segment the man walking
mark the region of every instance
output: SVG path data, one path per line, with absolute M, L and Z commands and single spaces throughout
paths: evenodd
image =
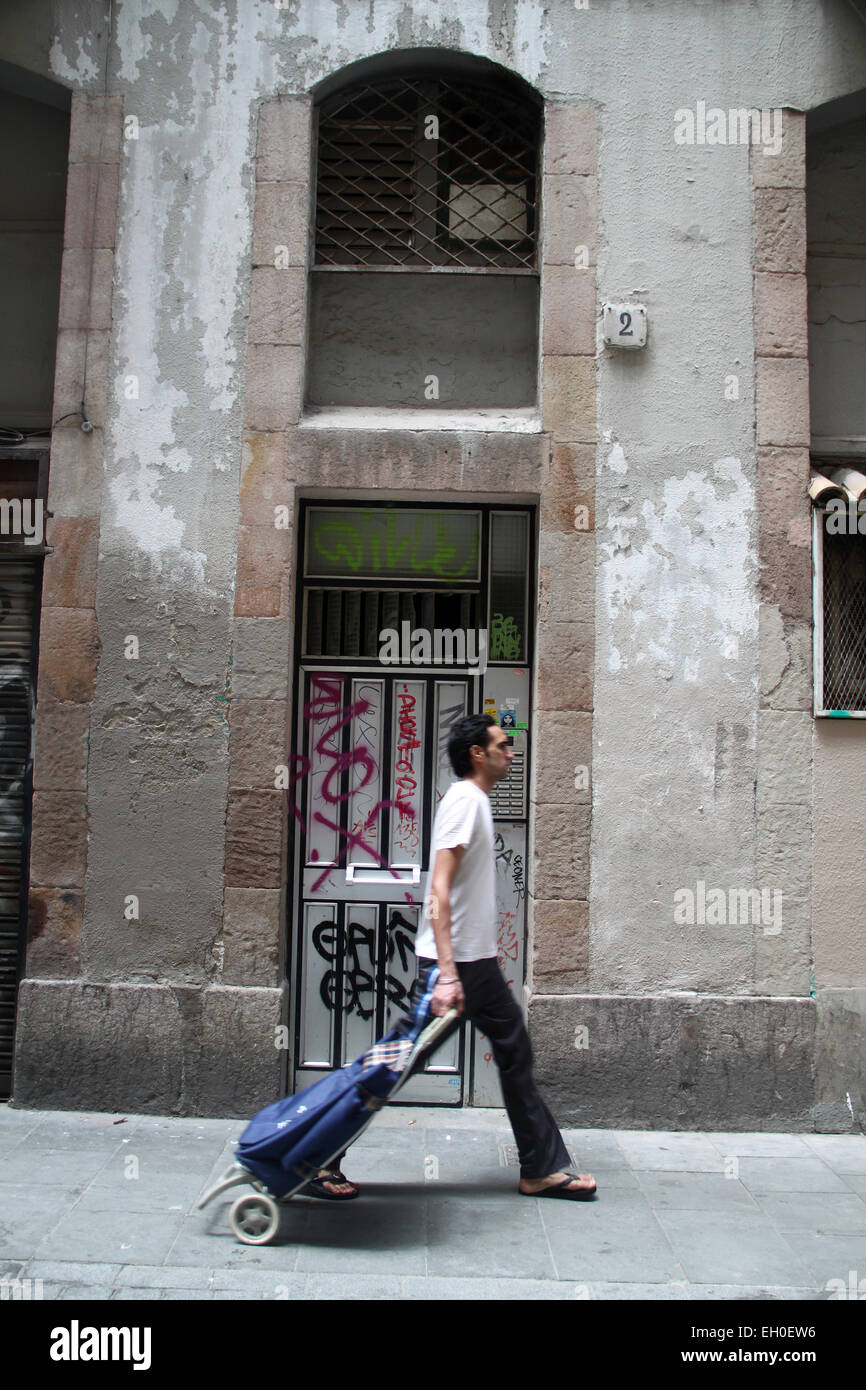
M 424 913 L 414 948 L 422 980 L 437 961 L 440 972 L 430 1007 L 438 1017 L 452 1008 L 476 1024 L 488 1039 L 500 1076 L 505 1105 L 517 1143 L 520 1166 L 519 1192 L 528 1196 L 592 1200 L 597 1188 L 592 1175 L 565 1172 L 570 1158 L 554 1120 L 534 1083 L 530 1042 L 521 1013 L 498 966 L 492 812 L 488 793 L 507 774 L 513 755 L 506 733 L 487 715 L 470 715 L 456 722 L 450 730 L 448 753 L 458 779 L 441 798 L 435 817 Z M 347 1200 L 359 1196 L 359 1188 L 340 1171 L 341 1154 L 303 1193 L 333 1200 Z M 450 1027 L 439 1040 L 438 1046 L 454 1031 Z
M 432 1012 L 441 1017 L 452 1007 L 476 1024 L 488 1039 L 500 1076 L 505 1105 L 517 1143 L 521 1175 L 518 1189 L 525 1195 L 582 1200 L 592 1199 L 597 1189 L 592 1175 L 567 1173 L 570 1158 L 554 1120 L 534 1083 L 530 1042 L 521 1013 L 498 966 L 492 814 L 489 795 L 495 784 L 507 775 L 513 755 L 507 736 L 489 715 L 470 715 L 453 724 L 447 749 L 454 773 L 460 778 L 443 796 L 435 816 L 424 914 L 416 942 L 416 954 L 422 976 L 437 961 L 440 972 L 432 1002 Z

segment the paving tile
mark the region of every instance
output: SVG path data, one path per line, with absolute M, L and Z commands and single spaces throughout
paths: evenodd
M 845 1234 L 866 1236 L 866 1201 L 856 1194 L 777 1192 L 770 1193 L 760 1192 L 755 1199 L 761 1210 L 780 1231 L 806 1231 Z
M 400 1277 L 345 1275 L 321 1273 L 308 1277 L 306 1299 L 351 1299 L 394 1300 L 400 1297 Z
M 42 1301 L 54 1301 L 59 1299 L 65 1285 L 52 1281 L 43 1281 L 42 1296 Z
M 249 1269 L 219 1269 L 214 1271 L 213 1289 L 225 1292 L 250 1293 L 263 1298 L 271 1298 L 278 1301 L 302 1297 L 305 1291 L 307 1278 L 307 1274 L 288 1273 L 282 1270 Z
M 153 1217 L 163 1213 L 170 1215 L 190 1215 L 195 1209 L 198 1192 L 186 1187 L 180 1191 L 167 1193 L 163 1184 L 130 1182 L 113 1184 L 109 1186 L 88 1185 L 77 1199 L 75 1205 L 76 1209 L 95 1213 L 150 1213 Z
M 691 1283 L 688 1287 L 689 1298 L 694 1301 L 727 1301 L 734 1300 L 757 1301 L 816 1301 L 825 1296 L 810 1287 L 802 1288 L 794 1288 L 786 1286 L 763 1286 L 704 1284 Z
M 852 1174 L 866 1176 L 866 1135 L 827 1135 L 809 1134 L 806 1138 L 807 1147 L 838 1174 Z
M 384 1128 L 400 1129 L 413 1128 L 416 1123 L 423 1127 L 449 1130 L 455 1132 L 470 1129 L 496 1131 L 505 1128 L 511 1133 L 506 1112 L 501 1108 L 476 1108 L 472 1107 L 456 1108 L 441 1106 L 388 1106 L 379 1113 L 370 1131 L 374 1133 Z
M 392 1135 L 379 1135 L 375 1138 L 365 1136 L 351 1147 L 344 1161 L 342 1170 L 354 1181 L 385 1183 L 398 1180 L 413 1179 L 423 1181 L 425 1153 L 424 1130 L 420 1129 L 396 1143 Z
M 10 1129 L 40 1123 L 45 1117 L 48 1112 L 20 1107 L 12 1105 L 7 1101 L 2 1101 L 0 1105 L 0 1133 L 6 1126 Z
M 689 1297 L 688 1286 L 685 1282 L 653 1283 L 632 1283 L 623 1281 L 618 1283 L 602 1282 L 591 1282 L 584 1285 L 573 1285 L 577 1289 L 585 1289 L 587 1292 L 573 1295 L 582 1299 L 605 1301 L 640 1301 L 644 1300 L 663 1301 L 687 1301 Z
M 558 1278 L 585 1283 L 614 1283 L 625 1282 L 658 1284 L 684 1281 L 684 1271 L 644 1196 L 640 1193 L 622 1192 L 613 1200 L 604 1203 L 600 1198 L 591 1203 L 543 1200 L 538 1204 L 552 1252 Z
M 807 1157 L 811 1154 L 806 1141 L 807 1136 L 798 1134 L 765 1132 L 745 1133 L 711 1132 L 707 1136 L 723 1156 L 788 1157 Z
M 760 1210 L 757 1201 L 739 1180 L 725 1178 L 721 1173 L 670 1173 L 644 1170 L 639 1173 L 640 1186 L 652 1207 L 662 1209 L 673 1208 L 712 1211 L 737 1209 L 739 1219 L 745 1212 Z
M 163 1296 L 162 1290 L 155 1289 L 148 1287 L 118 1287 L 114 1294 L 114 1301 L 161 1301 Z
M 344 1204 L 307 1200 L 303 1211 L 299 1203 L 292 1220 L 292 1237 L 299 1244 L 296 1271 L 385 1274 L 424 1274 L 426 1269 L 426 1204 L 422 1190 L 421 1196 L 363 1197 Z
M 721 1166 L 719 1152 L 704 1134 L 631 1131 L 622 1131 L 617 1133 L 618 1144 L 630 1166 L 637 1170 L 717 1172 Z
M 571 1154 L 575 1167 L 582 1171 L 590 1171 L 594 1173 L 596 1169 L 626 1168 L 627 1159 L 613 1132 L 585 1130 L 579 1131 L 562 1131 L 564 1141 Z
M 200 1301 L 212 1301 L 216 1294 L 211 1290 L 166 1288 L 163 1293 L 163 1301 L 191 1300 Z
M 36 1258 L 27 1264 L 27 1277 L 54 1281 L 63 1285 L 71 1283 L 115 1285 L 121 1266 L 117 1264 L 66 1261 Z
M 124 1148 L 123 1140 L 115 1133 L 107 1133 L 101 1130 L 76 1131 L 66 1132 L 54 1129 L 47 1130 L 40 1126 L 29 1134 L 27 1141 L 31 1151 L 31 1157 L 38 1155 L 39 1161 L 64 1161 L 66 1157 L 78 1155 L 99 1157 L 104 1161 Z
M 35 1256 L 43 1241 L 65 1219 L 65 1208 L 59 1198 L 48 1197 L 45 1191 L 37 1191 L 32 1187 L 24 1190 L 16 1186 L 9 1185 L 0 1188 L 0 1256 L 3 1260 L 26 1261 Z M 51 1189 L 52 1195 L 58 1189 Z
M 822 1192 L 843 1194 L 848 1191 L 845 1182 L 817 1157 L 795 1158 L 747 1157 L 739 1159 L 739 1180 L 754 1194 L 765 1192 L 790 1192 L 807 1193 Z
M 211 1297 L 215 1301 L 248 1301 L 252 1300 L 261 1301 L 267 1296 L 251 1291 L 234 1291 L 222 1289 L 214 1291 Z
M 787 1242 L 797 1258 L 804 1264 L 811 1278 L 795 1281 L 799 1283 L 812 1283 L 826 1293 L 826 1286 L 829 1280 L 842 1280 L 846 1290 L 852 1285 L 858 1287 L 860 1294 L 866 1296 L 866 1235 L 846 1235 L 830 1232 L 802 1231 L 798 1232 L 784 1231 L 780 1238 Z
M 134 1163 L 125 1163 L 114 1156 L 94 1176 L 87 1185 L 90 1190 L 113 1189 L 120 1192 L 129 1191 L 138 1186 L 143 1188 L 160 1186 L 167 1191 L 194 1191 L 200 1186 L 203 1165 L 186 1159 L 180 1160 L 175 1164 L 158 1165 L 140 1161 L 137 1154 L 129 1154 L 124 1156 L 138 1161 Z
M 809 1286 L 809 1268 L 765 1217 L 751 1213 L 747 1221 L 731 1221 L 729 1214 L 674 1210 L 657 1211 L 657 1218 L 691 1283 Z
M 238 1241 L 229 1226 L 228 1217 L 230 1204 L 217 1202 L 203 1212 L 185 1218 L 163 1262 L 166 1268 L 194 1266 L 214 1269 L 243 1268 L 253 1264 L 269 1269 L 288 1271 L 294 1270 L 298 1249 L 287 1236 L 292 1223 L 286 1219 L 286 1209 L 282 1212 L 280 1232 L 271 1244 L 260 1246 L 245 1245 Z
M 425 1131 L 426 1141 L 421 1158 L 420 1178 L 438 1173 L 438 1180 L 448 1181 L 466 1179 L 475 1182 L 483 1181 L 485 1173 L 496 1178 L 501 1167 L 499 1149 L 494 1132 L 473 1130 L 459 1131 L 445 1131 L 428 1127 Z
M 86 1185 L 96 1178 L 109 1160 L 109 1153 L 90 1150 L 40 1150 L 37 1157 L 32 1148 L 22 1145 L 0 1160 L 0 1183 L 25 1183 L 65 1187 Z M 49 1184 L 42 1174 L 52 1176 Z
M 114 1292 L 111 1286 L 95 1284 L 69 1284 L 56 1296 L 61 1300 L 67 1301 L 72 1300 L 97 1300 L 108 1301 Z
M 0 1276 L 0 1302 L 41 1302 L 51 1295 L 46 1293 L 46 1284 L 44 1280 L 32 1279 L 15 1275 Z
M 212 1156 L 210 1152 L 200 1153 L 185 1145 L 176 1152 L 167 1151 L 163 1149 L 149 1151 L 134 1143 L 110 1155 L 106 1163 L 100 1169 L 96 1179 L 102 1184 L 110 1184 L 114 1179 L 127 1183 L 144 1180 L 190 1185 L 200 1181 L 200 1174 L 211 1166 Z M 126 1173 L 135 1173 L 138 1177 L 127 1177 Z
M 429 1276 L 427 1279 L 403 1279 L 403 1298 L 414 1300 L 446 1300 L 457 1302 L 481 1300 L 498 1302 L 553 1301 L 561 1302 L 573 1300 L 578 1285 L 559 1279 L 438 1279 Z
M 177 1215 L 161 1214 L 159 1221 L 154 1221 L 151 1214 L 130 1212 L 101 1214 L 105 1219 L 101 1221 L 95 1219 L 99 1214 L 75 1208 L 63 1217 L 41 1241 L 38 1250 L 38 1258 L 64 1260 L 78 1256 L 86 1260 L 131 1263 L 138 1261 L 149 1264 L 161 1263 L 171 1246 L 184 1218 Z
M 465 1185 L 457 1199 L 439 1184 L 430 1184 L 427 1207 L 428 1273 L 441 1276 L 450 1275 L 495 1277 L 552 1278 L 556 1272 L 540 1227 L 539 1203 L 519 1196 L 510 1191 L 498 1196 L 482 1186 Z
M 38 1124 L 39 1116 L 33 1112 L 10 1111 L 6 1105 L 0 1105 L 0 1160 L 19 1146 L 26 1145 Z
M 194 1267 L 178 1267 L 170 1268 L 164 1265 L 129 1264 L 122 1267 L 113 1282 L 119 1286 L 134 1286 L 161 1288 L 170 1285 L 176 1288 L 207 1288 L 211 1286 L 212 1272 L 210 1268 Z
M 442 1300 L 447 1301 L 500 1301 L 500 1280 L 479 1278 L 440 1277 L 436 1276 L 418 1277 L 407 1276 L 402 1279 L 400 1297 L 407 1300 L 418 1301 Z M 528 1281 L 519 1281 L 522 1286 Z

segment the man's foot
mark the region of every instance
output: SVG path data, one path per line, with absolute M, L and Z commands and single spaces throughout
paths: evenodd
M 530 1195 L 578 1200 L 588 1200 L 596 1194 L 596 1183 L 593 1175 L 558 1172 L 544 1178 L 536 1179 L 520 1178 L 519 1191 L 524 1195 Z
M 359 1187 L 348 1180 L 339 1169 L 335 1170 L 321 1169 L 318 1174 L 317 1178 L 308 1183 L 301 1191 L 300 1195 L 304 1195 L 322 1198 L 328 1200 L 348 1200 L 359 1195 Z

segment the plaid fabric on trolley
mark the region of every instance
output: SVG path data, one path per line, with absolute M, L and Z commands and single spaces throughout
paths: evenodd
M 362 1074 L 380 1065 L 384 1065 L 393 1071 L 399 1072 L 405 1068 L 410 1058 L 414 1045 L 411 1039 L 398 1039 L 393 1041 L 377 1043 L 363 1054 L 362 1067 Z

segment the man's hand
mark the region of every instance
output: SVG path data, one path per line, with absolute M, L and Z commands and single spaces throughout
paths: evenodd
M 451 1008 L 455 1008 L 459 1016 L 464 1013 L 465 997 L 462 985 L 458 979 L 452 983 L 444 984 L 439 984 L 435 986 L 431 1002 L 431 1013 L 438 1017 L 442 1016 Z

